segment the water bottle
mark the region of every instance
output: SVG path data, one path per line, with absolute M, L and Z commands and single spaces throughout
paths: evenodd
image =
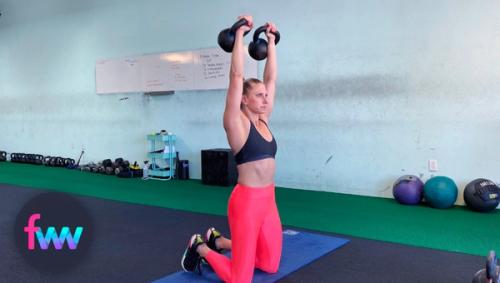
M 148 173 L 149 168 L 148 161 L 143 162 L 145 163 L 143 169 L 143 175 L 142 179 L 145 180 L 149 178 Z

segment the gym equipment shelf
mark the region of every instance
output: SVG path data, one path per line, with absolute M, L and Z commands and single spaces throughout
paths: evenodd
M 175 162 L 176 154 L 174 144 L 176 139 L 176 135 L 170 134 L 161 134 L 147 135 L 147 140 L 149 141 L 150 149 L 147 155 L 151 160 L 151 169 L 148 170 L 148 177 L 151 179 L 164 180 L 168 180 L 172 179 L 175 175 Z M 159 163 L 166 163 L 167 168 L 161 168 Z

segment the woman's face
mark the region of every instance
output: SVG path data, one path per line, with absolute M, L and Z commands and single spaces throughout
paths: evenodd
M 255 113 L 262 114 L 268 112 L 267 91 L 263 83 L 258 83 L 253 85 L 246 95 L 243 95 L 243 102 L 247 107 L 251 111 Z

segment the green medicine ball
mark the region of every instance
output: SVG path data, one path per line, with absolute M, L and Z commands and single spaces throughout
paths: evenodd
M 453 206 L 457 198 L 458 193 L 458 189 L 456 184 L 451 178 L 444 176 L 435 176 L 427 181 L 424 186 L 424 198 L 426 202 L 432 207 L 437 208 L 449 208 Z

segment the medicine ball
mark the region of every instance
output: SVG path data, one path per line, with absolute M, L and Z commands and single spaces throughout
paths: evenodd
M 424 184 L 417 176 L 409 175 L 404 175 L 396 180 L 393 186 L 393 196 L 399 203 L 404 204 L 412 205 L 417 204 L 422 200 L 423 194 L 423 188 Z
M 426 202 L 432 207 L 437 208 L 449 208 L 453 206 L 457 198 L 458 193 L 458 189 L 456 184 L 451 178 L 444 176 L 435 176 L 427 181 L 424 186 L 424 198 Z
M 494 210 L 498 205 L 500 201 L 500 190 L 498 186 L 493 182 L 487 179 L 480 178 L 472 181 L 466 186 L 463 194 L 466 205 L 470 208 L 476 211 L 482 212 L 486 212 Z

